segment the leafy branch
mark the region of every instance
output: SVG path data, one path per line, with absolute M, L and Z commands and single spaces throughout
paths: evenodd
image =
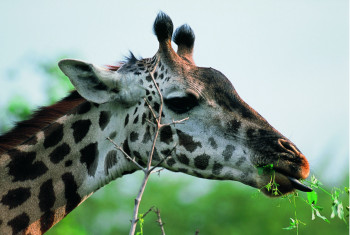
M 305 223 L 298 219 L 296 211 L 296 198 L 298 198 L 307 204 L 311 209 L 311 219 L 315 221 L 316 217 L 317 217 L 328 223 L 330 223 L 329 219 L 321 213 L 324 208 L 318 205 L 318 193 L 315 191 L 319 190 L 324 193 L 331 198 L 332 202 L 331 208 L 332 210 L 330 217 L 332 219 L 336 217 L 345 222 L 347 226 L 347 222 L 345 218 L 350 215 L 345 215 L 343 203 L 340 199 L 341 195 L 345 194 L 345 193 L 349 194 L 349 189 L 346 187 L 342 190 L 338 188 L 333 188 L 330 192 L 320 186 L 324 185 L 313 175 L 311 177 L 311 181 L 304 181 L 314 190 L 306 193 L 307 200 L 300 196 L 298 192 L 282 197 L 283 198 L 288 198 L 291 203 L 293 203 L 295 209 L 294 218 L 290 218 L 290 222 L 288 227 L 282 228 L 286 230 L 291 230 L 296 229 L 298 235 L 299 231 L 299 225 L 306 225 Z M 273 168 L 273 163 L 268 165 L 262 166 L 257 167 L 259 175 L 265 174 L 269 174 L 271 177 L 270 181 L 263 187 L 260 190 L 264 188 L 269 192 L 276 196 L 282 195 L 278 189 L 278 185 L 275 180 L 275 172 Z

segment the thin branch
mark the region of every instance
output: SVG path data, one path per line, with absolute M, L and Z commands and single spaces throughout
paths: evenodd
M 148 106 L 151 111 L 153 116 L 155 119 L 156 121 L 157 119 L 156 115 L 153 110 L 153 109 L 150 104 L 146 98 L 144 98 L 144 100 Z
M 166 160 L 172 157 L 170 156 L 168 156 L 164 158 L 149 170 L 150 171 L 152 172 L 154 169 L 160 165 Z M 176 143 L 173 148 L 172 148 L 168 154 L 169 155 L 173 154 L 172 153 L 175 149 L 177 145 Z
M 160 172 L 164 170 L 164 168 L 160 168 L 160 169 L 155 170 L 151 172 L 151 174 L 155 173 L 159 173 L 157 174 L 160 175 Z
M 164 158 L 160 161 L 148 171 L 152 172 L 155 168 L 156 168 L 160 166 L 164 161 L 172 157 L 170 156 Z
M 146 119 L 146 121 L 154 126 L 158 126 L 157 125 L 148 119 Z
M 122 148 L 116 144 L 113 140 L 108 137 L 106 138 L 119 150 L 125 155 L 125 157 L 131 161 L 139 168 L 143 171 L 145 172 L 146 170 L 145 168 L 140 165 L 140 164 L 135 161 L 135 159 L 130 157 L 123 149 L 124 148 Z
M 150 213 L 152 210 L 153 212 L 154 207 L 153 205 L 147 212 L 143 213 L 142 219 L 143 218 L 145 218 L 149 212 Z
M 164 224 L 161 219 L 160 212 L 160 211 L 157 207 L 154 211 L 157 215 L 157 219 L 158 217 L 157 221 L 161 229 L 161 231 L 162 235 L 165 235 Z
M 186 118 L 179 120 L 174 120 L 170 123 L 164 124 L 160 124 L 160 128 L 164 128 L 163 127 L 177 124 L 181 124 L 185 121 L 189 119 L 189 117 L 186 117 Z

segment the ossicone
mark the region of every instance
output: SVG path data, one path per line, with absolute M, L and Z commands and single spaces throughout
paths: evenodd
M 185 24 L 175 30 L 173 38 L 173 40 L 178 46 L 177 54 L 183 58 L 184 59 L 193 64 L 194 64 L 193 56 L 193 50 L 195 39 L 195 35 L 193 31 L 189 25 Z
M 195 39 L 195 35 L 192 29 L 189 25 L 185 24 L 175 30 L 173 38 L 173 41 L 180 47 L 186 47 L 190 49 L 192 49 L 194 45 Z
M 171 19 L 168 15 L 161 11 L 162 12 L 159 12 L 156 18 L 153 26 L 153 30 L 156 35 L 159 42 L 161 43 L 165 41 L 171 40 L 173 32 L 173 23 Z

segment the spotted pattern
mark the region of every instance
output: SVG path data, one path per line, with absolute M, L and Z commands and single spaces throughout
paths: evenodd
M 95 143 L 91 143 L 80 150 L 81 158 L 80 156 L 80 161 L 81 163 L 85 163 L 88 170 L 88 174 L 92 177 L 95 173 L 97 168 L 97 163 L 96 159 L 98 155 L 98 145 L 96 141 Z
M 232 133 L 238 133 L 239 129 L 241 126 L 241 122 L 237 120 L 234 119 L 228 122 L 228 129 L 230 130 L 234 132 Z
M 90 128 L 91 124 L 92 124 L 90 120 L 86 119 L 88 120 L 79 120 L 73 123 L 71 127 L 72 127 L 73 131 L 73 135 L 75 143 L 79 143 L 87 134 Z
M 124 127 L 128 124 L 129 120 L 129 114 L 127 114 L 124 121 Z
M 189 159 L 185 154 L 181 154 L 177 155 L 177 157 L 178 161 L 182 163 L 182 164 L 189 165 L 190 160 Z
M 28 215 L 24 212 L 23 213 L 17 216 L 9 221 L 8 224 L 12 229 L 12 233 L 14 234 L 18 234 L 18 233 L 26 228 L 29 224 L 29 220 L 30 220 Z
M 191 152 L 191 153 L 196 150 L 197 147 L 202 147 L 202 144 L 200 142 L 194 141 L 192 136 L 188 135 L 185 133 L 177 129 L 176 131 L 179 138 L 179 145 L 184 147 L 187 151 Z
M 40 221 L 40 230 L 43 234 L 44 233 L 52 227 L 54 223 L 55 213 L 51 211 L 47 211 L 41 216 Z
M 219 175 L 221 172 L 223 168 L 223 165 L 219 163 L 215 162 L 213 166 L 213 167 L 212 171 L 213 175 Z
M 130 141 L 133 142 L 137 141 L 139 138 L 139 134 L 138 133 L 133 131 L 132 133 L 131 131 L 130 137 Z
M 144 125 L 146 121 L 147 116 L 146 113 L 143 113 L 142 115 L 142 119 L 141 124 Z
M 151 139 L 150 126 L 147 126 L 146 129 L 146 131 L 143 137 L 142 143 L 146 143 L 150 141 Z
M 15 208 L 23 204 L 31 195 L 30 188 L 20 187 L 19 188 L 13 189 L 7 192 L 7 194 L 3 196 L 0 202 L 4 205 L 8 206 L 10 210 L 11 209 Z
M 99 125 L 102 131 L 103 131 L 108 124 L 110 120 L 111 114 L 109 111 L 102 111 L 100 112 L 99 121 Z
M 138 122 L 139 116 L 137 115 L 133 122 L 133 124 L 136 124 Z
M 202 154 L 194 158 L 194 163 L 195 167 L 199 169 L 204 170 L 208 167 L 209 163 L 209 160 L 210 156 L 205 154 Z
M 63 136 L 63 125 L 58 123 L 54 123 L 44 130 L 45 139 L 43 144 L 45 148 L 48 148 L 56 145 L 62 140 Z
M 117 133 L 115 130 L 114 132 L 112 132 L 109 136 L 110 139 L 114 139 L 116 137 Z
M 213 149 L 217 149 L 218 146 L 214 138 L 212 137 L 211 136 L 208 140 L 210 144 L 210 145 Z
M 65 163 L 65 167 L 70 167 L 72 164 L 73 163 L 72 160 L 67 160 Z
M 116 165 L 117 163 L 117 152 L 116 150 L 112 150 L 108 152 L 105 159 L 104 170 L 106 175 L 110 174 L 109 173 L 109 169 Z
M 235 149 L 233 145 L 228 145 L 224 148 L 226 149 L 222 152 L 223 157 L 224 155 L 224 160 L 227 161 L 232 157 L 233 152 Z
M 238 161 L 234 164 L 238 167 L 242 166 L 240 165 L 246 161 L 246 158 L 242 156 L 243 157 L 239 157 Z
M 56 198 L 53 187 L 52 180 L 53 179 L 50 179 L 46 181 L 41 185 L 39 194 L 38 199 L 39 197 L 39 207 L 42 212 L 45 212 L 50 210 L 53 206 L 56 200 Z
M 170 144 L 173 140 L 172 134 L 172 130 L 170 126 L 166 126 L 162 128 L 160 132 L 160 141 L 166 143 L 166 144 Z
M 49 155 L 51 162 L 56 164 L 62 161 L 66 155 L 67 156 L 70 152 L 71 150 L 69 145 L 67 143 L 63 143 L 63 144 L 55 148 Z
M 173 158 L 169 158 L 166 162 L 169 167 L 172 167 L 176 162 Z
M 64 193 L 66 201 L 67 201 L 66 206 L 66 214 L 68 214 L 70 212 L 80 203 L 81 199 L 81 198 L 77 192 L 78 188 L 78 186 L 72 174 L 68 172 L 68 173 L 63 174 L 62 177 L 61 177 L 64 184 Z
M 11 158 L 11 162 L 6 166 L 9 168 L 9 173 L 12 177 L 13 175 L 13 182 L 20 181 L 33 180 L 41 176 L 46 173 L 48 169 L 47 167 L 43 162 L 39 161 L 34 161 L 36 157 L 36 153 L 34 152 L 28 152 L 26 153 L 15 150 L 13 150 L 8 152 Z

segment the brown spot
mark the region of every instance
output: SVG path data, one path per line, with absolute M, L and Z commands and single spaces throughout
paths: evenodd
M 173 140 L 172 135 L 172 130 L 170 126 L 166 126 L 162 128 L 160 132 L 160 141 L 166 143 L 166 144 L 170 144 Z
M 62 140 L 63 136 L 63 125 L 58 123 L 54 123 L 44 130 L 45 139 L 44 140 L 43 146 L 46 148 L 48 148 L 56 145 Z
M 26 228 L 28 227 L 29 223 L 29 216 L 25 213 L 23 213 L 15 217 L 8 222 L 8 225 L 12 228 L 12 232 L 13 234 L 17 234 L 22 231 Z
M 208 140 L 210 144 L 213 149 L 217 149 L 218 146 L 214 138 L 212 137 L 211 136 Z
M 222 153 L 223 157 L 224 155 L 224 160 L 227 161 L 230 159 L 233 153 L 233 152 L 235 149 L 233 145 L 227 145 L 225 149 Z
M 209 160 L 210 156 L 205 154 L 202 154 L 198 156 L 194 159 L 194 164 L 196 168 L 203 170 L 204 170 L 208 167 L 209 163 Z
M 130 135 L 130 141 L 133 142 L 137 141 L 139 136 L 139 134 L 135 132 L 131 132 Z
M 142 143 L 146 143 L 150 141 L 151 139 L 150 126 L 147 126 L 146 129 L 146 131 L 143 137 Z
M 18 187 L 20 188 L 13 189 L 7 192 L 7 194 L 3 196 L 0 202 L 4 205 L 8 206 L 10 210 L 11 209 L 15 208 L 23 204 L 31 195 L 30 188 Z
M 185 133 L 177 129 L 176 131 L 179 138 L 179 145 L 184 147 L 187 151 L 192 152 L 198 147 L 202 147 L 201 143 L 199 142 L 194 141 L 192 136 L 188 135 Z
M 40 221 L 40 229 L 41 233 L 44 233 L 51 228 L 54 224 L 55 215 L 54 212 L 50 211 L 47 211 L 41 216 Z
M 212 171 L 213 175 L 219 175 L 221 172 L 223 168 L 223 165 L 219 163 L 215 162 L 213 166 L 213 170 Z

